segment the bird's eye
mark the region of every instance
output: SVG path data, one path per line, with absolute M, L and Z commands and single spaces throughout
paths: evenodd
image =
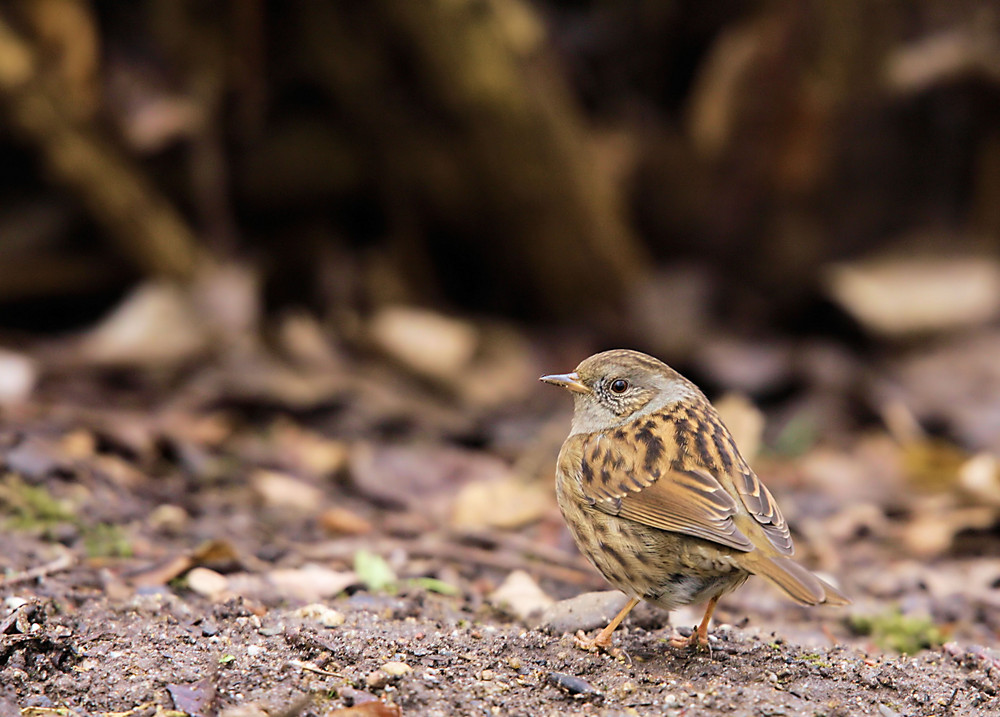
M 623 379 L 615 379 L 610 385 L 610 390 L 617 394 L 621 394 L 628 390 L 630 384 L 627 380 Z

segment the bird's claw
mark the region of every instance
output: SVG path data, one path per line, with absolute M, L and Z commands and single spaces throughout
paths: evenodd
M 574 637 L 574 645 L 579 649 L 591 652 L 603 651 L 615 658 L 622 656 L 624 654 L 621 649 L 614 647 L 610 637 L 600 633 L 594 638 L 588 638 L 582 630 L 578 630 Z
M 690 636 L 685 637 L 675 631 L 669 640 L 669 645 L 674 648 L 685 649 L 696 647 L 702 649 L 706 649 L 711 653 L 711 649 L 707 634 L 702 634 L 698 631 L 693 631 Z

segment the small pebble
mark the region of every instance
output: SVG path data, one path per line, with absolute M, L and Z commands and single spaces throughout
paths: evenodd
M 314 603 L 295 610 L 293 616 L 313 620 L 325 627 L 330 628 L 337 627 L 343 624 L 345 620 L 345 616 L 338 611 L 319 603 Z
M 554 634 L 572 633 L 581 630 L 587 631 L 605 626 L 624 606 L 628 599 L 621 591 L 587 592 L 569 599 L 559 601 L 546 608 L 542 613 L 540 625 L 544 630 Z
M 386 674 L 391 677 L 400 677 L 409 673 L 412 672 L 412 668 L 406 663 L 397 661 L 391 661 L 382 665 L 380 669 Z
M 584 679 L 564 673 L 556 672 L 550 672 L 548 676 L 549 682 L 566 691 L 571 694 L 590 695 L 600 695 L 600 691 Z

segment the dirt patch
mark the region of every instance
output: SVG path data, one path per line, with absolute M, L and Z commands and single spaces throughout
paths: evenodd
M 39 600 L 28 613 L 29 631 L 3 636 L 0 677 L 7 690 L 7 704 L 28 707 L 66 707 L 82 715 L 147 707 L 139 713 L 175 707 L 180 686 L 201 696 L 201 715 L 238 705 L 256 705 L 270 714 L 326 714 L 336 708 L 374 698 L 400 705 L 404 714 L 444 715 L 467 714 L 721 714 L 744 715 L 965 714 L 997 708 L 995 674 L 986 656 L 929 652 L 913 657 L 870 657 L 846 647 L 805 648 L 753 630 L 724 627 L 715 631 L 711 654 L 667 648 L 663 631 L 633 628 L 618 637 L 626 656 L 589 655 L 573 649 L 571 639 L 468 613 L 461 601 L 424 593 L 399 597 L 373 597 L 362 593 L 330 603 L 346 617 L 343 624 L 329 629 L 280 608 L 258 617 L 236 601 L 220 605 L 165 593 L 135 596 L 117 603 L 100 596 L 58 591 L 62 594 Z M 397 675 L 379 673 L 385 663 L 404 663 L 412 669 Z

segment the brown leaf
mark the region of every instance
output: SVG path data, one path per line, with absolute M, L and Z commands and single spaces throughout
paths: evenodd
M 372 524 L 360 516 L 344 508 L 338 507 L 332 507 L 322 512 L 319 517 L 319 524 L 326 532 L 337 535 L 363 535 L 371 532 L 373 528 Z
M 454 499 L 451 516 L 451 526 L 460 529 L 475 529 L 484 527 L 517 528 L 540 519 L 546 514 L 553 503 L 553 493 L 550 488 L 534 483 L 528 483 L 514 476 L 496 480 L 476 481 L 461 488 Z

